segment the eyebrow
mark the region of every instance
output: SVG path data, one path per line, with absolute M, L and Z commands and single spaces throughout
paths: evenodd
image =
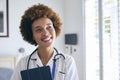
M 35 26 L 34 29 L 40 28 L 40 26 Z
M 45 25 L 52 25 L 54 23 L 48 23 Z
M 36 29 L 40 27 L 39 25 L 37 26 L 35 26 L 34 29 Z M 49 22 L 50 23 L 44 24 L 47 25 L 53 25 L 53 24 Z

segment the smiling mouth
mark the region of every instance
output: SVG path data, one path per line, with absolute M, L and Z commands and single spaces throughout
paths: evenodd
M 47 37 L 43 39 L 41 39 L 43 40 L 41 41 L 48 42 L 53 38 L 51 37 Z

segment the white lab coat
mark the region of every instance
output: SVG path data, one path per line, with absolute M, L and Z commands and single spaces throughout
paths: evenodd
M 53 80 L 79 80 L 76 66 L 75 62 L 72 56 L 66 54 L 62 54 L 65 56 L 65 61 L 62 56 L 59 60 L 56 61 L 55 79 Z M 28 69 L 27 68 L 27 60 L 28 62 L 29 55 L 27 56 L 22 58 L 18 63 L 14 70 L 14 72 L 11 78 L 11 80 L 22 80 L 21 77 L 20 71 Z M 37 66 L 37 65 L 42 66 L 43 66 L 43 65 L 39 57 L 38 56 L 36 51 L 31 57 L 29 64 L 29 69 L 32 68 L 38 67 Z M 48 66 L 49 64 L 51 71 L 52 69 L 53 61 L 55 54 L 57 54 L 55 50 L 54 53 L 52 57 L 47 64 Z

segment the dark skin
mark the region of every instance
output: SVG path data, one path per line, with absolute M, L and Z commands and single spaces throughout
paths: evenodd
M 48 18 L 46 17 L 42 17 L 44 18 L 40 18 L 34 21 L 32 25 L 32 30 L 34 39 L 38 45 L 38 55 L 42 62 L 42 63 L 44 66 L 47 65 L 48 61 L 49 61 L 53 54 L 54 50 L 53 44 L 55 39 L 56 39 L 56 36 L 55 29 L 54 29 L 52 21 Z

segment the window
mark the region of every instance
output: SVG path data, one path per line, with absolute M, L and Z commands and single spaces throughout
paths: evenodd
M 85 19 L 86 37 L 86 80 L 120 80 L 120 60 L 120 28 L 119 30 L 120 24 L 120 14 L 119 10 L 120 2 L 119 0 L 85 0 Z

